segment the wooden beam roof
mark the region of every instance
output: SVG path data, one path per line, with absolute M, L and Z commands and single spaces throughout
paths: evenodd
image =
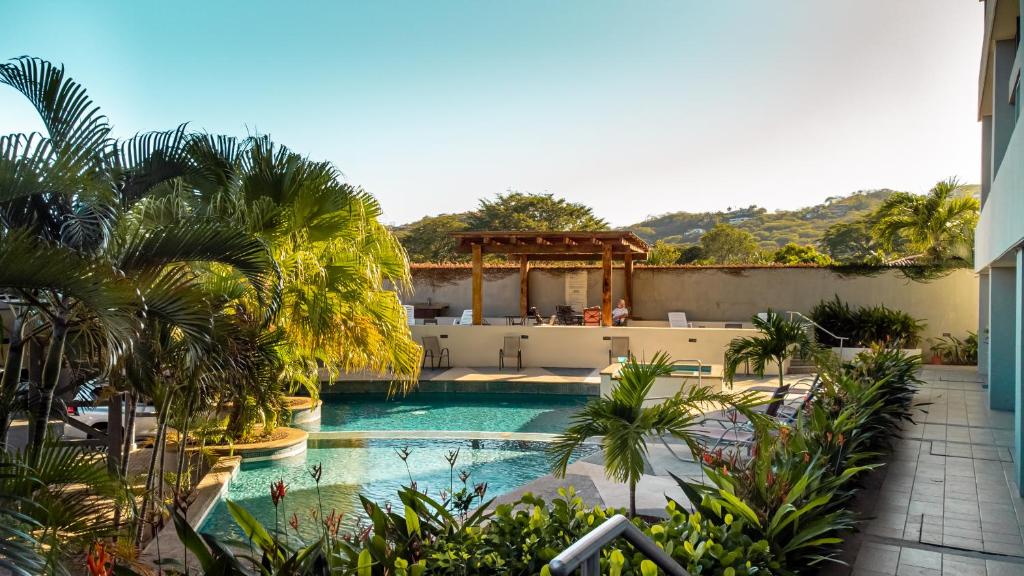
M 539 260 L 589 260 L 588 256 L 600 258 L 606 245 L 611 246 L 613 258 L 620 259 L 627 254 L 632 254 L 637 260 L 645 258 L 649 248 L 647 244 L 633 233 L 628 231 L 602 231 L 588 232 L 566 231 L 480 231 L 454 233 L 453 237 L 458 240 L 458 250 L 462 252 L 470 252 L 473 245 L 480 245 L 483 254 L 523 255 Z

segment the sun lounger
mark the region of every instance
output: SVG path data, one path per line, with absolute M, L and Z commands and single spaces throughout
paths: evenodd
M 447 360 L 447 367 L 451 369 L 450 352 L 447 347 L 441 347 L 438 337 L 434 336 L 426 336 L 422 338 L 424 352 L 423 365 L 426 366 L 427 359 L 430 358 L 430 364 L 432 368 L 441 368 L 442 359 Z
M 403 309 L 405 310 L 406 319 L 408 325 L 415 325 L 415 307 L 412 305 L 402 305 Z
M 462 325 L 473 325 L 473 310 L 469 309 L 470 310 L 464 310 L 461 316 L 455 324 Z
M 521 338 L 517 335 L 505 336 L 503 346 L 499 351 L 499 370 L 504 369 L 504 362 L 505 358 L 515 358 L 517 365 L 517 371 L 521 370 L 522 366 L 522 359 Z
M 668 318 L 669 324 L 671 328 L 686 328 L 690 327 L 690 323 L 687 320 L 686 312 L 668 312 Z

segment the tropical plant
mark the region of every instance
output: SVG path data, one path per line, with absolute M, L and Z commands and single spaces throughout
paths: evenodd
M 867 347 L 881 343 L 897 343 L 906 348 L 913 348 L 919 343 L 921 333 L 925 327 L 924 323 L 901 311 L 891 309 L 883 305 L 876 306 L 852 308 L 836 296 L 831 300 L 824 300 L 814 306 L 810 314 L 811 319 L 816 323 L 816 338 L 819 343 L 828 346 L 839 346 L 839 340 L 831 334 L 847 338 L 846 346 Z
M 649 361 L 643 362 L 631 357 L 619 372 L 618 381 L 609 394 L 590 401 L 573 417 L 570 425 L 552 444 L 549 450 L 554 474 L 563 478 L 574 453 L 588 438 L 601 437 L 605 473 L 611 479 L 629 484 L 629 512 L 632 517 L 636 515 L 636 486 L 643 474 L 647 437 L 670 435 L 687 443 L 693 453 L 698 453 L 699 447 L 689 429 L 702 420 L 702 412 L 707 406 L 715 404 L 731 406 L 748 415 L 753 402 L 751 396 L 717 392 L 707 386 L 685 386 L 673 396 L 665 399 L 649 399 L 648 396 L 657 379 L 672 373 L 672 362 L 667 354 L 659 352 Z
M 965 193 L 964 187 L 955 177 L 939 182 L 924 196 L 902 193 L 894 193 L 879 207 L 874 215 L 873 233 L 886 248 L 890 250 L 899 239 L 906 241 L 908 249 L 924 263 L 939 264 L 952 260 L 957 260 L 969 264 L 973 261 L 974 230 L 979 217 L 980 205 L 978 199 Z
M 28 574 L 71 574 L 68 560 L 95 541 L 116 534 L 114 512 L 127 496 L 124 485 L 108 471 L 102 455 L 76 447 L 62 446 L 48 442 L 38 449 L 30 464 L 25 453 L 0 451 L 0 515 L 6 516 L 3 531 L 6 537 L 0 547 L 11 545 L 11 552 L 2 554 L 4 558 L 16 564 L 36 567 Z
M 815 351 L 815 345 L 807 333 L 807 327 L 804 323 L 787 320 L 781 315 L 769 309 L 766 314 L 753 316 L 752 320 L 754 327 L 762 333 L 758 336 L 738 338 L 731 341 L 725 354 L 724 378 L 732 383 L 739 365 L 749 362 L 754 373 L 763 377 L 768 363 L 774 363 L 778 369 L 779 386 L 783 385 L 785 371 L 784 367 L 786 360 L 796 356 L 810 358 Z
M 954 365 L 974 365 L 978 363 L 977 333 L 969 331 L 967 337 L 963 340 L 951 335 L 945 335 L 935 339 L 930 339 L 932 352 L 941 358 L 943 363 Z

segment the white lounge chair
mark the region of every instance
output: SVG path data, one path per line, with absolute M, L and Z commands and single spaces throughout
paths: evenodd
M 456 323 L 460 325 L 473 325 L 473 309 L 469 309 L 463 311 L 462 315 Z
M 405 311 L 407 322 L 408 325 L 415 325 L 415 307 L 412 305 L 403 305 L 403 308 Z
M 668 312 L 668 320 L 671 328 L 686 328 L 690 327 L 690 324 L 687 320 L 686 312 Z

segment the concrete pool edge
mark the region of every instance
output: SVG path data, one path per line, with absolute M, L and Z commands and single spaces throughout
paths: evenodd
M 489 431 L 414 430 L 388 430 L 386 431 L 344 431 L 310 432 L 307 444 L 309 448 L 330 447 L 332 442 L 341 444 L 361 440 L 487 440 L 517 442 L 534 442 L 549 443 L 554 442 L 559 435 L 550 433 L 503 432 Z
M 600 382 L 511 381 L 493 381 L 424 380 L 419 382 L 417 387 L 409 393 L 447 393 L 451 394 L 468 393 L 493 394 L 533 394 L 573 396 L 598 396 L 600 388 Z M 357 381 L 344 380 L 322 384 L 321 397 L 342 396 L 353 394 L 387 394 L 392 383 L 382 380 L 363 380 Z
M 187 509 L 186 518 L 189 524 L 194 527 L 201 526 L 217 504 L 227 493 L 231 483 L 239 474 L 242 461 L 242 456 L 220 456 L 207 473 L 202 477 L 193 491 L 195 497 Z M 185 549 L 177 535 L 173 522 L 166 522 L 156 535 L 152 538 L 143 550 L 140 560 L 153 565 L 162 558 L 184 558 Z

